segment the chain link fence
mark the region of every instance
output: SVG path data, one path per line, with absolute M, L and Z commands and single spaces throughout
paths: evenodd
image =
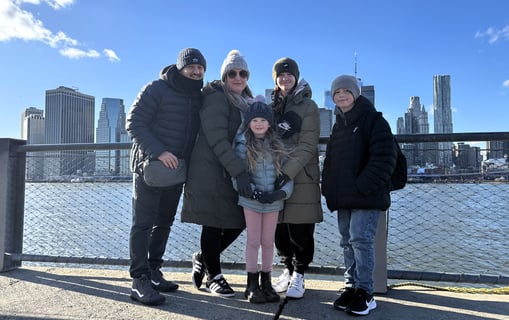
M 75 153 L 32 151 L 27 154 L 27 165 L 25 187 L 23 240 L 22 261 L 34 263 L 44 262 L 116 265 L 129 265 L 128 241 L 131 222 L 131 203 L 132 181 L 124 166 L 128 163 L 127 145 L 123 145 L 119 153 L 86 151 Z M 410 183 L 402 190 L 392 192 L 392 205 L 388 213 L 388 234 L 387 253 L 389 278 L 426 279 L 426 275 L 455 274 L 453 278 L 470 282 L 509 283 L 509 236 L 509 184 L 506 179 L 492 180 L 477 178 L 461 182 L 438 179 Z M 311 272 L 329 274 L 343 273 L 343 260 L 336 214 L 328 211 L 323 198 L 324 222 L 317 224 L 315 236 L 315 254 Z M 201 227 L 193 224 L 181 223 L 179 211 L 171 232 L 165 257 L 166 266 L 191 267 L 191 254 L 199 248 Z M 225 268 L 244 269 L 245 236 L 244 232 L 222 255 Z M 104 167 L 99 175 L 95 169 L 98 163 L 108 163 L 113 167 Z M 70 154 L 72 160 L 63 159 Z M 32 167 L 34 163 L 43 170 Z

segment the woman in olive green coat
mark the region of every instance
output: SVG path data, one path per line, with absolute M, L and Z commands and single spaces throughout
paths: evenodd
M 291 151 L 291 155 L 282 168 L 283 175 L 277 180 L 280 186 L 290 179 L 294 181 L 294 190 L 291 197 L 285 201 L 285 207 L 280 213 L 278 225 L 276 231 L 275 243 L 278 254 L 285 267 L 284 271 L 273 286 L 276 291 L 281 292 L 286 291 L 286 296 L 293 298 L 302 298 L 304 294 L 304 273 L 312 261 L 314 253 L 314 234 L 315 224 L 323 221 L 323 213 L 321 203 L 321 195 L 319 186 L 320 176 L 318 158 L 318 147 L 320 128 L 318 105 L 311 99 L 311 89 L 306 81 L 302 80 L 298 83 L 299 71 L 297 63 L 291 59 L 286 57 L 278 60 L 274 65 L 272 74 L 276 85 L 273 95 L 273 101 L 272 106 L 277 124 L 277 128 L 285 144 Z
M 251 197 L 252 192 L 246 162 L 237 155 L 232 147 L 235 136 L 241 134 L 242 122 L 249 102 L 252 102 L 252 94 L 247 84 L 249 73 L 247 63 L 238 50 L 232 50 L 225 59 L 221 68 L 221 80 L 214 81 L 204 88 L 204 102 L 200 113 L 201 127 L 191 157 L 184 193 L 183 208 L 181 214 L 182 221 L 202 225 L 200 244 L 201 250 L 194 253 L 192 258 L 193 266 L 192 281 L 196 288 L 200 288 L 205 275 L 207 273 L 206 290 L 221 297 L 233 297 L 234 292 L 221 273 L 220 255 L 241 233 L 246 226 L 242 207 L 238 205 L 238 196 Z M 238 189 L 238 193 L 233 189 L 231 177 L 235 177 Z

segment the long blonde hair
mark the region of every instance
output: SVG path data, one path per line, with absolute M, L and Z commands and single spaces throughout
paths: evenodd
M 286 147 L 276 131 L 275 131 L 271 125 L 266 133 L 264 139 L 260 139 L 255 137 L 251 129 L 248 128 L 245 133 L 246 141 L 246 156 L 248 171 L 253 171 L 256 167 L 257 159 L 267 153 L 271 154 L 274 167 L 275 167 L 277 176 L 281 174 L 281 169 L 283 161 L 290 156 L 290 152 Z

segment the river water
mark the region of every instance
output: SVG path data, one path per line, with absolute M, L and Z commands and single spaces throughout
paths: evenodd
M 460 184 L 433 183 L 425 184 L 407 184 L 405 189 L 394 192 L 392 198 L 393 204 L 389 212 L 387 255 L 389 270 L 398 270 L 498 275 L 509 276 L 509 184 L 504 183 Z M 128 243 L 130 223 L 131 197 L 131 183 L 30 183 L 26 184 L 23 254 L 123 259 L 129 259 Z M 324 204 L 324 221 L 316 226 L 314 265 L 326 267 L 342 267 L 342 253 L 339 246 L 339 238 L 335 213 L 330 213 Z M 190 261 L 192 252 L 199 248 L 200 226 L 182 223 L 178 212 L 168 243 L 166 259 L 178 261 Z M 223 255 L 224 262 L 244 263 L 245 232 Z

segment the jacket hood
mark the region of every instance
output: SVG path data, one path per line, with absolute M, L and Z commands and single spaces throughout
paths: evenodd
M 214 81 L 206 83 L 205 87 L 204 87 L 203 92 L 206 96 L 207 95 L 217 92 L 215 91 L 219 91 L 224 92 L 224 91 L 221 85 L 221 81 L 219 80 L 214 80 Z
M 298 83 L 293 93 L 291 94 L 295 103 L 299 103 L 306 98 L 312 99 L 312 90 L 309 84 L 306 80 L 302 79 L 298 82 Z
M 339 107 L 335 106 L 335 113 L 339 116 L 346 121 L 347 124 L 351 124 L 355 122 L 367 113 L 371 112 L 375 112 L 377 111 L 373 104 L 368 99 L 361 95 L 356 101 L 354 106 L 349 112 L 343 113 Z
M 180 72 L 175 64 L 172 64 L 162 68 L 159 75 L 159 78 L 171 87 L 179 92 L 183 92 L 195 95 L 200 93 L 203 86 L 203 80 L 197 80 L 185 77 Z
M 171 73 L 177 72 L 178 70 L 175 64 L 171 64 L 162 68 L 159 74 L 159 78 L 163 80 L 168 81 L 168 79 Z

